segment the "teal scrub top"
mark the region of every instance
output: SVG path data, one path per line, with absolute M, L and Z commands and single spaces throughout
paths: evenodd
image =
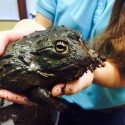
M 40 13 L 54 22 L 54 26 L 57 26 L 64 25 L 67 27 L 78 30 L 81 32 L 85 41 L 103 32 L 106 28 L 109 22 L 109 21 L 114 3 L 115 0 L 65 0 L 37 0 L 36 10 Z M 94 84 L 91 85 L 91 86 L 73 95 L 69 96 L 63 96 L 62 98 L 66 99 L 69 102 L 78 104 L 80 106 L 85 109 L 101 109 L 108 108 L 125 104 L 125 88 L 108 88 L 104 87 Z

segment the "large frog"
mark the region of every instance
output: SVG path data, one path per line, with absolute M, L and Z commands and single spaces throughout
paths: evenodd
M 101 66 L 103 66 L 104 59 L 100 56 L 93 50 L 89 49 L 85 43 L 79 31 L 70 29 L 63 26 L 56 27 L 51 27 L 43 31 L 37 31 L 31 34 L 16 42 L 11 44 L 6 48 L 5 52 L 0 59 L 0 88 L 10 90 L 19 93 L 25 93 L 32 100 L 38 103 L 42 103 L 45 102 L 56 107 L 58 109 L 64 105 L 59 102 L 57 98 L 53 97 L 50 92 L 53 86 L 61 82 L 66 83 L 70 81 L 76 80 L 84 74 L 88 70 L 92 71 Z

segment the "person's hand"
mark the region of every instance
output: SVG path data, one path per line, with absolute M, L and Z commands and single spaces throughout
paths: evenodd
M 45 28 L 38 24 L 30 20 L 23 20 L 18 23 L 16 25 L 12 30 L 0 31 L 0 56 L 2 56 L 2 54 L 3 54 L 6 47 L 10 42 L 15 42 L 20 39 L 24 36 L 25 36 L 37 30 L 44 30 Z M 8 90 L 7 90 L 0 88 L 0 98 L 2 98 L 16 103 L 28 105 L 34 105 L 34 103 L 29 100 L 28 99 L 28 98 L 22 95 L 17 94 Z
M 75 81 L 65 84 L 61 83 L 54 86 L 52 90 L 52 95 L 55 96 L 67 95 L 71 95 L 76 93 L 90 86 L 94 78 L 94 73 L 90 72 L 92 71 L 87 71 L 87 73 L 84 73 L 84 75 L 82 77 Z
M 4 51 L 6 46 L 7 46 L 8 43 L 15 41 L 17 41 L 17 40 L 22 38 L 23 34 L 21 36 L 21 33 L 17 33 L 20 31 L 16 30 L 9 30 L 5 31 L 0 31 L 0 55 L 2 55 Z
M 20 32 L 22 31 L 15 29 L 11 29 L 13 30 L 1 31 L 0 34 L 0 56 L 3 54 L 6 47 L 10 42 L 13 42 L 18 40 L 22 38 L 25 34 L 27 35 L 27 33 L 23 32 L 24 31 Z M 30 105 L 34 105 L 34 103 L 29 100 L 28 99 L 28 98 L 22 95 L 17 94 L 12 92 L 8 90 L 2 89 L 1 87 L 0 92 L 0 98 L 6 99 L 6 100 L 17 103 L 21 104 Z
M 39 24 L 33 21 L 26 19 L 24 20 L 23 20 L 17 23 L 13 29 L 11 30 L 4 31 L 0 31 L 0 55 L 2 55 L 4 51 L 6 46 L 7 46 L 8 43 L 16 41 L 22 38 L 22 37 L 27 35 L 37 30 L 44 30 L 45 28 Z

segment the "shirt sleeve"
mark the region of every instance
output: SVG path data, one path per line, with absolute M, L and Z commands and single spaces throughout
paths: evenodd
M 56 8 L 56 0 L 37 0 L 36 3 L 36 11 L 40 13 L 49 19 L 53 21 L 55 16 Z

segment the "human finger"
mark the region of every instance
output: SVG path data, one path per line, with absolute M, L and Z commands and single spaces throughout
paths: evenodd
M 89 87 L 93 80 L 94 76 L 92 72 L 91 71 L 87 71 L 87 73 L 83 73 L 85 74 L 77 80 L 76 80 L 72 82 L 70 82 L 66 84 L 61 83 L 54 86 L 52 90 L 52 95 L 55 96 L 67 95 L 71 95 L 76 93 L 88 87 Z
M 8 90 L 2 89 L 0 91 L 0 98 L 2 98 L 15 103 L 27 105 L 31 106 L 36 105 L 35 103 L 30 101 L 28 98 L 23 95 L 17 94 Z

